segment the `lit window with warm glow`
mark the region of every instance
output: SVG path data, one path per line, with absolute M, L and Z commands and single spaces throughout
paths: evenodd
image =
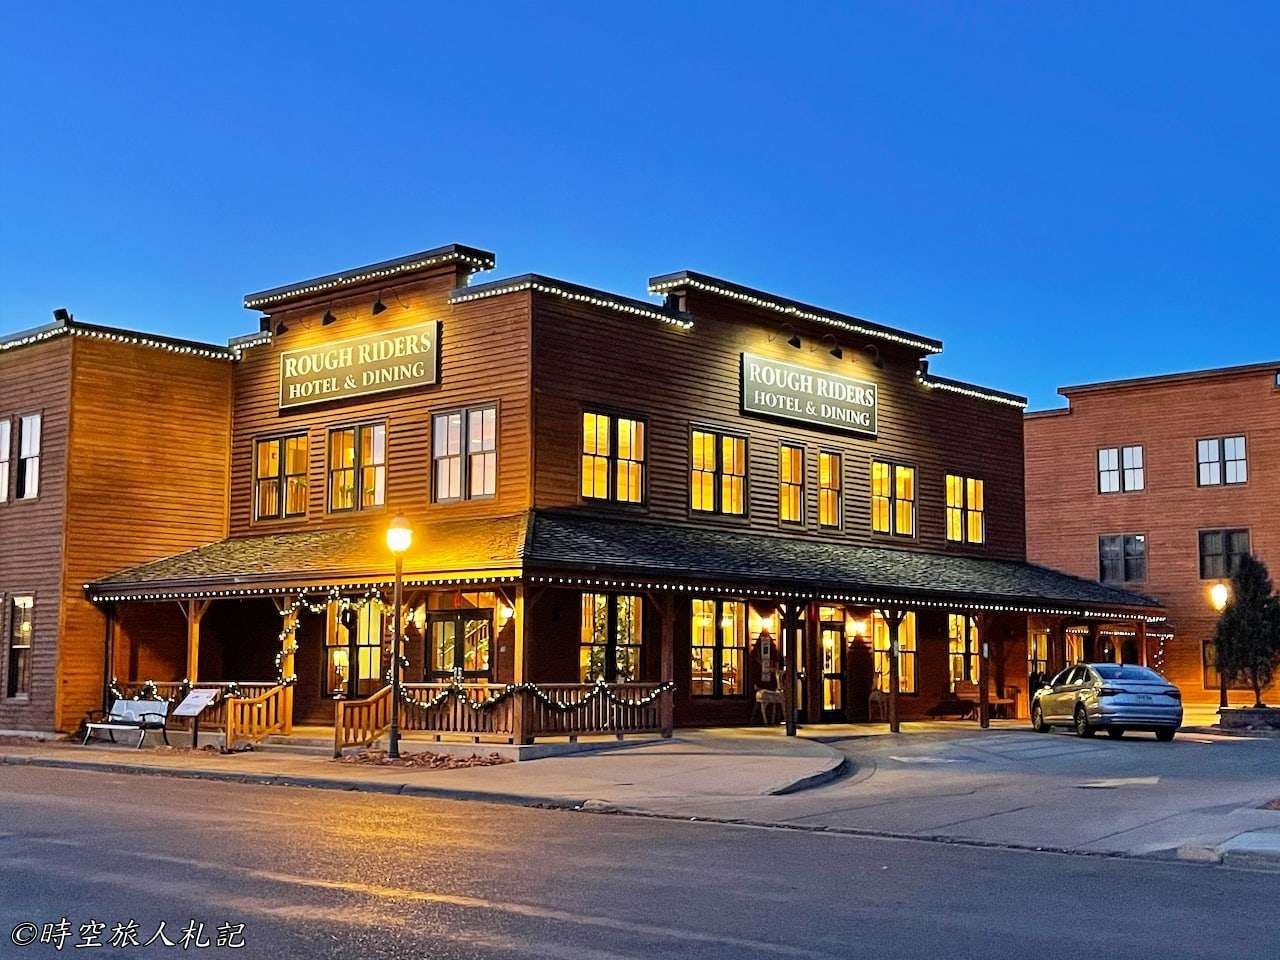
M 642 623 L 643 602 L 640 596 L 583 593 L 581 604 L 581 623 L 579 657 L 580 682 L 589 683 L 602 679 L 609 683 L 637 682 L 641 677 Z
M 947 540 L 954 542 L 980 544 L 985 542 L 985 496 L 983 480 L 948 474 L 946 478 L 946 520 Z
M 1028 674 L 1045 676 L 1048 671 L 1049 634 L 1047 630 L 1041 628 L 1029 631 L 1027 640 L 1028 646 Z
M 972 623 L 969 617 L 959 614 L 948 614 L 949 659 L 950 667 L 950 688 L 953 693 L 958 682 L 978 682 L 978 668 L 977 663 L 979 638 L 976 623 Z
M 842 456 L 838 453 L 822 451 L 818 455 L 819 469 L 819 526 L 838 529 L 842 523 Z
M 916 672 L 917 659 L 916 636 L 916 618 L 914 612 L 907 612 L 899 627 L 898 662 L 900 693 L 915 693 L 917 681 Z M 873 627 L 872 631 L 875 680 L 875 688 L 883 693 L 890 690 L 890 660 L 891 642 L 889 624 L 877 610 L 873 615 Z
M 30 695 L 31 653 L 34 630 L 34 596 L 13 596 L 9 605 L 9 638 L 7 692 L 8 697 L 24 697 Z
M 745 483 L 746 473 L 746 439 L 741 437 L 696 429 L 691 432 L 690 506 L 693 511 L 737 515 L 744 515 L 746 511 Z
M 873 460 L 871 466 L 871 492 L 872 526 L 873 532 L 905 536 L 914 536 L 916 489 L 914 467 L 882 461 Z
M 329 433 L 328 487 L 328 507 L 331 512 L 358 510 L 381 506 L 385 501 L 386 431 L 385 424 L 375 423 L 335 429 Z
M 645 422 L 637 418 L 617 416 L 593 412 L 583 412 L 581 465 L 581 494 L 584 499 L 611 500 L 621 503 L 639 504 L 644 501 L 645 435 Z
M 804 476 L 804 451 L 801 447 L 785 444 L 780 445 L 778 486 L 779 502 L 779 518 L 782 523 L 803 524 Z
M 748 623 L 746 605 L 743 601 L 694 598 L 691 609 L 691 694 L 702 697 L 737 697 L 744 695 Z
M 438 503 L 452 502 L 466 499 L 486 499 L 496 494 L 497 460 L 496 429 L 497 407 L 491 404 L 475 408 L 438 413 L 432 416 L 432 501 Z

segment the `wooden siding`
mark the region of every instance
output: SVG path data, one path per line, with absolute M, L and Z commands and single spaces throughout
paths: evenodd
M 102 611 L 84 598 L 83 583 L 114 571 L 219 539 L 225 535 L 228 488 L 228 434 L 230 422 L 232 363 L 224 361 L 78 336 L 74 342 L 70 444 L 71 462 L 67 477 L 66 552 L 63 624 L 60 657 L 57 727 L 72 729 L 89 709 L 99 707 L 103 668 L 105 623 Z
M 877 370 L 859 350 L 867 338 L 840 338 L 846 355 L 837 361 L 819 340 L 824 331 L 801 329 L 804 345 L 799 351 L 785 344 L 788 335 L 768 313 L 693 294 L 688 299 L 695 326 L 687 331 L 542 294 L 538 298 L 534 325 L 535 505 L 628 512 L 639 517 L 733 527 L 819 539 L 1020 559 L 1024 556 L 1022 414 L 1016 407 L 925 388 L 916 380 L 916 354 L 882 347 L 885 369 Z M 879 435 L 874 438 L 808 428 L 803 424 L 744 416 L 740 411 L 740 354 L 746 351 L 878 383 L 879 387 Z M 647 502 L 642 509 L 582 503 L 579 496 L 581 410 L 594 407 L 640 415 L 648 422 Z M 741 519 L 689 513 L 689 434 L 693 425 L 721 429 L 748 436 L 749 518 Z M 870 528 L 870 462 L 874 457 L 915 465 L 917 472 L 917 535 L 911 538 L 873 534 Z M 947 542 L 945 534 L 945 475 L 952 472 L 985 480 L 987 543 L 981 547 Z M 779 524 L 777 493 L 779 443 L 797 443 L 805 448 L 805 524 L 800 528 Z M 818 450 L 841 452 L 844 472 L 844 524 L 840 531 L 817 527 Z
M 526 509 L 529 502 L 529 294 L 518 294 L 450 306 L 446 295 L 459 282 L 456 271 L 446 270 L 398 286 L 383 288 L 382 297 L 389 309 L 375 318 L 369 311 L 376 289 L 296 308 L 270 317 L 272 325 L 283 319 L 289 329 L 269 344 L 248 350 L 236 369 L 232 448 L 231 533 L 237 535 L 386 522 L 398 511 L 419 522 L 511 515 Z M 281 411 L 278 407 L 279 352 L 423 323 L 441 319 L 439 382 L 435 385 Z M 496 496 L 490 498 L 431 504 L 431 414 L 495 402 L 498 406 L 498 467 Z M 331 427 L 374 421 L 387 423 L 387 478 L 385 507 L 374 510 L 327 513 L 327 433 Z M 256 438 L 301 432 L 308 436 L 308 511 L 305 517 L 257 521 L 253 520 L 253 457 Z M 338 316 L 337 323 L 324 327 L 319 320 L 327 308 Z
M 72 337 L 62 336 L 49 341 L 0 353 L 0 417 L 12 422 L 8 500 L 0 504 L 0 658 L 0 729 L 47 730 L 54 726 L 54 702 L 61 614 L 58 598 L 62 588 L 63 535 Z M 15 594 L 35 595 L 29 698 L 7 699 L 10 601 Z M 42 414 L 41 457 L 38 496 L 30 500 L 13 500 L 17 445 L 17 416 L 38 411 Z
M 1034 414 L 1026 418 L 1026 457 L 1028 558 L 1092 580 L 1099 576 L 1098 537 L 1107 534 L 1146 534 L 1148 579 L 1128 586 L 1158 597 L 1167 609 L 1177 637 L 1168 646 L 1165 673 L 1182 688 L 1186 701 L 1217 704 L 1217 691 L 1203 688 L 1202 642 L 1212 637 L 1216 617 L 1206 599 L 1210 582 L 1200 580 L 1198 530 L 1248 527 L 1253 551 L 1276 572 L 1280 570 L 1280 524 L 1274 506 L 1280 499 L 1280 394 L 1271 369 L 1190 381 L 1159 381 L 1117 389 L 1073 393 L 1069 411 Z M 1196 439 L 1236 435 L 1246 436 L 1249 482 L 1239 486 L 1197 487 Z M 1136 444 L 1144 447 L 1145 488 L 1142 492 L 1098 494 L 1097 449 Z M 1233 702 L 1248 699 L 1243 692 L 1231 695 Z

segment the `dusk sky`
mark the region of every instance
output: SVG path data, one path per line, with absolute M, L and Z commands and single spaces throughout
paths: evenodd
M 256 327 L 257 315 L 240 307 L 243 293 L 457 241 L 496 251 L 499 269 L 481 279 L 534 271 L 643 298 L 647 277 L 687 267 L 945 340 L 934 372 L 1028 395 L 1034 408 L 1059 404 L 1059 384 L 1279 358 L 1280 9 L 1268 4 L 623 4 L 9 3 L 0 18 L 0 334 L 41 324 L 61 305 L 82 320 L 220 342 Z

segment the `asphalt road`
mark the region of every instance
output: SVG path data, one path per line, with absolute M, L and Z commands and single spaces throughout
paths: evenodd
M 195 955 L 288 958 L 682 958 L 763 957 L 990 958 L 1070 955 L 1155 958 L 1280 956 L 1280 927 L 1274 922 L 1280 875 L 1197 865 L 1068 855 L 472 803 L 44 769 L 0 767 L 0 957 Z M 243 924 L 244 948 L 75 949 L 75 931 L 58 954 L 51 945 L 15 946 L 10 939 L 17 924 L 55 922 L 65 915 L 76 932 L 89 919 L 105 923 L 104 942 L 115 924 L 135 919 L 143 941 L 165 920 L 167 936 L 175 940 L 190 920 L 202 921 L 211 942 L 222 923 Z

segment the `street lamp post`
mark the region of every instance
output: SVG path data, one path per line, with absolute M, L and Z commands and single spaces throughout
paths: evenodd
M 399 711 L 401 695 L 401 657 L 403 556 L 412 543 L 412 531 L 404 517 L 398 514 L 387 529 L 386 542 L 395 560 L 395 576 L 393 598 L 392 696 L 388 752 L 388 757 L 394 759 L 400 757 L 399 746 L 400 733 L 399 724 Z
M 1229 601 L 1231 593 L 1229 585 L 1224 582 L 1218 582 L 1211 587 L 1209 593 L 1211 605 L 1220 616 Z M 1228 707 L 1228 692 L 1226 676 L 1221 664 L 1221 650 L 1215 647 L 1215 665 L 1219 674 L 1220 710 Z

